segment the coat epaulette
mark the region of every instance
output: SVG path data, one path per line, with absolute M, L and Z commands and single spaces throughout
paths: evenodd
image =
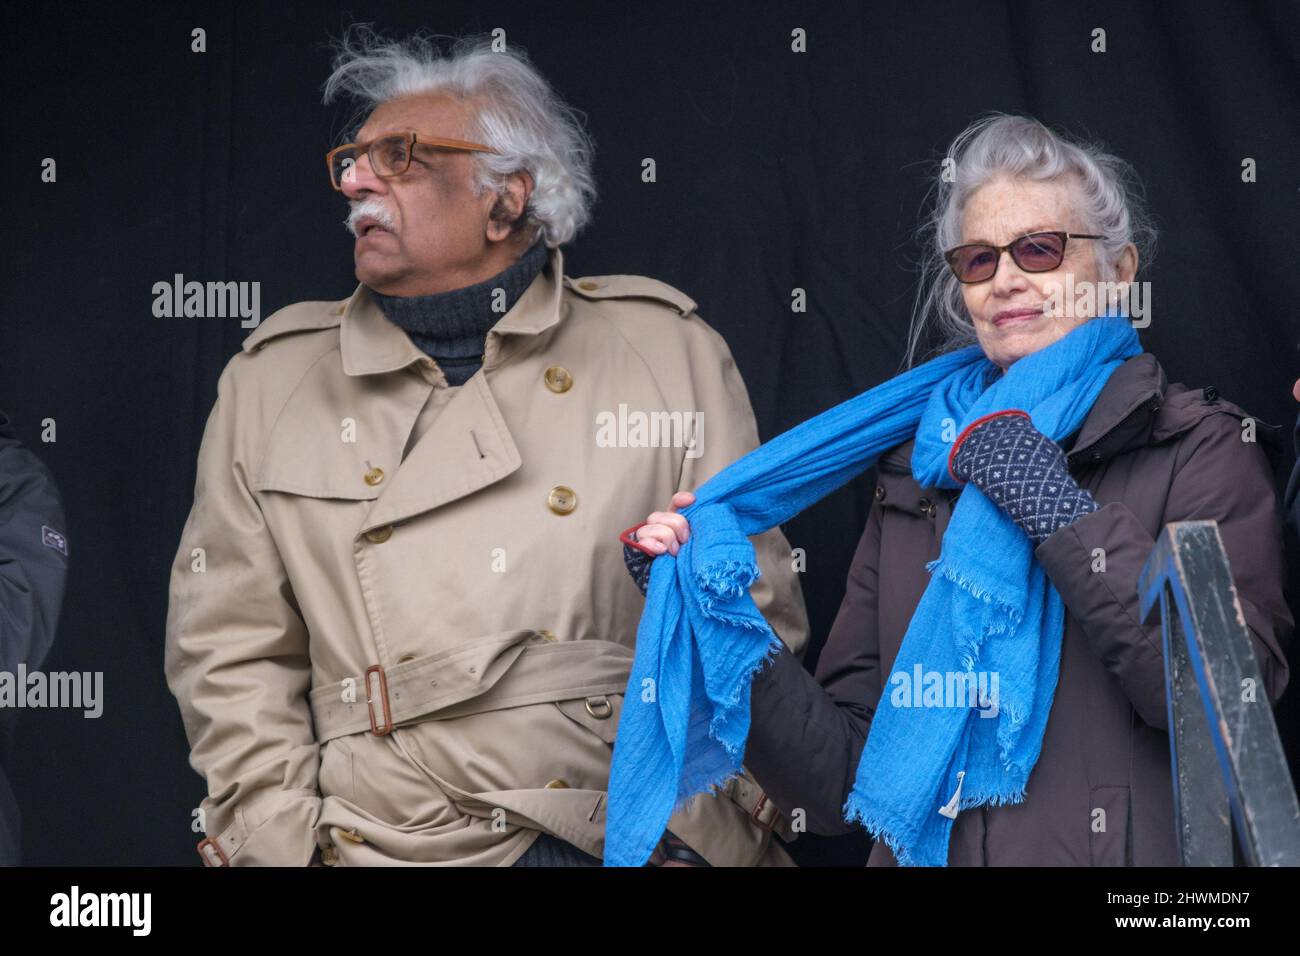
M 645 298 L 658 301 L 671 307 L 683 317 L 695 311 L 697 304 L 692 298 L 669 284 L 649 277 L 634 275 L 605 275 L 607 276 L 564 277 L 565 286 L 582 297 L 593 300 L 632 298 Z
M 263 321 L 242 343 L 242 349 L 246 352 L 251 352 L 260 348 L 272 338 L 300 331 L 315 331 L 338 326 L 348 299 L 334 301 L 304 301 L 290 304 L 280 309 Z

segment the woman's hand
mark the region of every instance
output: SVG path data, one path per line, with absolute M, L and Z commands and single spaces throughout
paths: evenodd
M 637 543 L 643 545 L 657 555 L 668 553 L 676 555 L 682 545 L 689 539 L 690 533 L 689 523 L 686 518 L 676 512 L 680 509 L 687 507 L 695 502 L 695 496 L 689 492 L 679 492 L 673 495 L 670 506 L 667 511 L 655 511 L 646 518 L 646 524 L 636 530 Z
M 1033 425 L 1028 414 L 1019 410 L 1007 410 L 979 418 L 958 437 L 950 453 L 948 470 L 956 480 L 973 484 L 1003 510 L 1026 534 L 1036 548 L 1057 530 L 1100 507 L 1089 492 L 1079 486 L 1069 472 L 1065 452 Z

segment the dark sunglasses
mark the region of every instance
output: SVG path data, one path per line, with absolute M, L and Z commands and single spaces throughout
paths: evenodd
M 1068 239 L 1104 239 L 1099 235 L 1077 234 L 1053 231 L 1028 234 L 1000 247 L 990 243 L 974 243 L 957 246 L 943 254 L 959 282 L 966 284 L 985 281 L 992 278 L 996 272 L 1003 252 L 1009 251 L 1013 260 L 1023 271 L 1033 273 L 1051 271 L 1059 267 L 1063 260 Z

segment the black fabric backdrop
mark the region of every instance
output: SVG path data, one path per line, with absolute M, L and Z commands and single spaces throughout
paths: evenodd
M 1174 381 L 1208 386 L 1289 433 L 1296 412 L 1289 385 L 1300 374 L 1296 213 L 1300 190 L 1300 8 L 1294 3 L 909 3 L 708 5 L 487 3 L 173 5 L 167 9 L 33 5 L 6 23 L 5 180 L 10 186 L 8 305 L 0 345 L 0 404 L 62 483 L 73 560 L 60 636 L 46 670 L 103 670 L 106 708 L 98 721 L 67 711 L 24 712 L 12 775 L 24 813 L 27 864 L 197 864 L 190 815 L 203 793 L 161 668 L 168 571 L 192 497 L 195 457 L 220 371 L 247 333 L 236 319 L 154 318 L 152 284 L 172 279 L 260 281 L 263 316 L 294 300 L 343 298 L 355 287 L 343 200 L 328 187 L 321 155 L 337 141 L 348 111 L 319 105 L 331 37 L 358 19 L 390 32 L 472 33 L 503 27 L 589 120 L 598 148 L 596 221 L 568 251 L 569 274 L 644 273 L 685 289 L 729 343 L 748 385 L 762 436 L 767 439 L 896 372 L 915 288 L 915 228 L 933 164 L 951 137 L 986 109 L 1028 113 L 1062 129 L 1099 138 L 1140 170 L 1162 235 L 1152 268 L 1153 323 L 1140 334 Z M 787 531 L 810 557 L 803 583 L 813 625 L 812 664 L 838 605 L 847 564 L 868 510 L 869 475 L 799 516 Z M 794 849 L 804 863 L 863 862 L 869 841 L 804 838 Z M 1300 716 L 1294 691 L 1278 711 L 1294 768 Z M 207 29 L 207 53 L 190 52 L 192 28 Z M 792 288 L 807 289 L 808 312 L 791 313 Z M 790 52 L 792 28 L 807 30 L 807 53 Z M 57 183 L 40 182 L 43 158 L 57 159 Z M 1106 29 L 1108 52 L 1090 52 L 1092 29 Z M 642 158 L 657 160 L 658 182 L 641 182 Z M 1258 182 L 1241 182 L 1244 157 L 1258 161 Z M 57 442 L 39 441 L 42 419 L 57 421 Z

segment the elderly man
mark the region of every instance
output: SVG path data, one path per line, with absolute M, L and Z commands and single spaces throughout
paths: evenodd
M 332 185 L 349 200 L 358 287 L 345 301 L 290 304 L 265 321 L 226 366 L 199 453 L 195 498 L 171 574 L 166 669 L 192 745 L 191 763 L 208 781 L 200 855 L 208 865 L 325 864 L 593 865 L 602 856 L 607 774 L 644 599 L 619 569 L 617 534 L 628 516 L 704 479 L 758 443 L 747 393 L 723 339 L 699 318 L 691 298 L 662 282 L 637 276 L 566 277 L 560 248 L 585 223 L 593 193 L 589 142 L 570 112 L 523 56 L 464 41 L 445 55 L 420 37 L 392 43 L 361 29 L 345 37 L 325 92 L 359 100 L 363 125 L 327 158 Z M 791 862 L 772 834 L 790 830 L 748 776 L 674 814 L 656 860 L 697 865 L 783 865 Z M 787 543 L 777 530 L 754 539 L 765 574 L 754 594 L 776 630 L 797 653 L 806 641 L 807 622 Z

